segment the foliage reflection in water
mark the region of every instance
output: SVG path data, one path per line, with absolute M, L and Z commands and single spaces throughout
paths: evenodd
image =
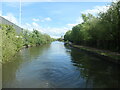
M 12 62 L 10 62 L 3 64 L 3 87 L 6 88 L 112 88 L 119 87 L 119 83 L 120 79 L 119 78 L 120 74 L 119 70 L 120 68 L 118 65 L 111 63 L 107 62 L 107 60 L 102 60 L 97 57 L 90 55 L 87 53 L 77 49 L 66 46 L 65 47 L 63 42 L 57 42 L 56 40 L 56 42 L 38 47 L 33 47 L 25 49 L 24 49 L 17 54 L 16 57 L 14 57 Z

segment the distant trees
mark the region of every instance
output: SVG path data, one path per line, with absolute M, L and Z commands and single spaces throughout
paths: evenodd
M 56 41 L 62 41 L 60 42 L 64 41 L 63 38 L 64 40 L 64 36 L 60 36 L 62 37 L 56 39 Z
M 90 14 L 86 15 L 87 14 L 82 14 L 82 17 L 84 22 L 81 24 L 79 24 L 73 27 L 72 30 L 68 31 L 64 36 L 65 41 L 67 41 L 67 40 L 72 42 L 76 44 L 85 45 L 98 48 L 111 50 L 114 51 L 120 52 L 120 43 L 119 45 L 120 39 L 120 1 L 116 2 L 118 3 L 112 3 L 108 10 L 104 13 L 105 12 L 100 12 L 97 17 L 94 16 Z
M 30 45 L 31 46 L 39 45 L 48 43 L 52 41 L 52 39 L 49 35 L 40 33 L 39 31 L 35 30 L 31 31 L 33 32 L 27 32 L 29 31 L 25 30 L 23 32 L 23 36 L 22 34 L 24 41 L 24 45 L 26 46 Z

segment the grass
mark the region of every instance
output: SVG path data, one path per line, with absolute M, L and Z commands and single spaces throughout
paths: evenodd
M 85 46 L 76 45 L 72 45 L 72 46 L 86 51 L 93 52 L 102 56 L 108 57 L 111 58 L 112 61 L 115 62 L 120 62 L 120 54 L 116 52 L 106 51 L 108 50 L 102 50 L 98 49 Z

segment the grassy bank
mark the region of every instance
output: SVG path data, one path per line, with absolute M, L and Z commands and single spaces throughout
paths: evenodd
M 0 25 L 1 29 L 1 33 L 0 31 L 1 36 L 1 40 L 0 44 L 1 50 L 0 48 L 0 53 L 2 57 L 1 56 L 0 58 L 2 58 L 2 63 L 8 61 L 10 61 L 11 60 L 14 55 L 15 57 L 15 55 L 18 51 L 24 47 L 35 46 L 46 44 L 51 42 L 52 40 L 52 39 L 49 35 L 40 33 L 39 31 L 35 30 L 34 30 L 31 32 L 30 32 L 27 30 L 25 30 L 18 35 L 17 33 L 16 35 L 16 31 L 12 26 L 8 25 L 1 25 L 3 24 Z
M 101 57 L 102 57 L 102 58 L 115 63 L 120 64 L 120 53 L 108 51 L 109 50 L 103 50 L 89 47 L 85 46 L 77 45 L 69 43 L 66 43 L 66 45 L 69 45 L 75 48 L 77 48 L 81 50 L 85 51 L 98 56 Z

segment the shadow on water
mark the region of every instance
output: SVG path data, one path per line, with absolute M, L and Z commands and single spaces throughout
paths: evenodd
M 14 57 L 12 62 L 10 62 L 3 64 L 3 87 L 6 88 L 111 88 L 120 87 L 119 85 L 120 77 L 119 79 L 120 74 L 119 70 L 120 70 L 119 66 L 115 64 L 107 62 L 107 60 L 101 60 L 101 59 L 88 54 L 79 50 L 78 49 L 64 46 L 64 43 L 60 42 L 53 42 L 53 43 L 37 47 L 26 48 L 17 53 L 16 57 Z
M 15 57 L 12 58 L 14 59 L 10 62 L 4 63 L 2 66 L 2 83 L 3 89 L 5 87 L 9 87 L 7 86 L 12 87 L 14 86 L 14 88 L 16 84 L 15 83 L 17 82 L 14 83 L 15 78 L 18 77 L 16 75 L 17 71 L 18 73 L 23 66 L 24 69 L 25 64 L 29 64 L 28 63 L 33 61 L 31 60 L 36 60 L 34 59 L 40 56 L 38 55 L 41 55 L 46 50 L 50 47 L 50 44 L 46 44 L 48 45 L 39 46 L 35 47 L 27 48 L 22 49 L 21 51 L 17 53 Z
M 90 87 L 99 88 L 120 88 L 120 77 L 119 79 L 120 74 L 119 69 L 120 71 L 120 66 L 117 64 L 112 63 L 108 62 L 106 61 L 108 60 L 102 60 L 93 55 L 89 55 L 86 53 L 82 51 L 75 48 L 67 47 L 66 48 L 71 50 L 70 54 L 71 54 L 72 61 L 74 66 L 76 66 L 79 71 L 81 72 L 81 76 L 79 77 L 82 77 L 86 79 L 86 84 L 87 82 L 86 86 L 87 85 L 91 84 L 92 86 Z

